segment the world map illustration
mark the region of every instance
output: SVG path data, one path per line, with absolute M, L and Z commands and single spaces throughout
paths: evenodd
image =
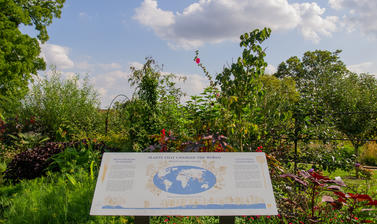
M 174 166 L 163 169 L 156 173 L 153 179 L 154 185 L 160 189 L 166 192 L 177 194 L 194 194 L 203 192 L 208 190 L 212 188 L 216 183 L 216 177 L 213 173 L 206 169 L 194 166 Z

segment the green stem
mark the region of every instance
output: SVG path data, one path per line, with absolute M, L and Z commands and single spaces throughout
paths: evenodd
M 314 215 L 314 209 L 315 205 L 314 207 L 315 199 L 315 191 L 316 193 L 315 188 L 315 184 L 312 189 L 312 193 L 311 204 L 311 209 L 312 213 L 311 216 L 313 219 Z

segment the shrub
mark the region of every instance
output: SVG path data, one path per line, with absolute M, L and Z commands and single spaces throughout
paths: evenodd
M 301 159 L 300 157 L 301 162 L 314 164 L 321 169 L 331 172 L 335 171 L 337 169 L 348 171 L 354 168 L 354 159 L 355 155 L 347 150 L 347 148 L 342 147 L 338 148 L 335 144 L 311 144 L 306 147 L 302 152 Z
M 377 217 L 373 207 L 377 205 L 377 200 L 373 200 L 371 196 L 364 194 L 345 192 L 343 190 L 348 190 L 344 182 L 339 178 L 331 179 L 311 169 L 308 171 L 300 171 L 298 175 L 290 174 L 284 174 L 280 176 L 287 179 L 287 183 L 285 187 L 286 197 L 280 199 L 280 211 L 287 219 L 302 223 L 328 223 L 332 220 L 336 223 L 374 223 Z
M 95 129 L 99 119 L 99 112 L 98 110 L 99 102 L 97 94 L 89 83 L 87 78 L 81 79 L 78 75 L 71 79 L 62 79 L 61 74 L 55 70 L 50 73 L 52 74 L 43 79 L 39 79 L 32 87 L 31 91 L 26 97 L 23 104 L 21 113 L 23 117 L 35 117 L 35 121 L 40 128 L 42 133 L 46 134 L 51 138 L 55 140 L 60 140 L 69 138 L 82 132 L 87 133 Z
M 57 142 L 51 142 L 47 143 L 43 146 L 37 147 L 33 149 L 22 152 L 15 156 L 11 162 L 9 163 L 4 177 L 5 179 L 17 181 L 23 179 L 31 179 L 42 176 L 46 173 L 46 168 L 52 163 L 51 157 L 63 151 L 67 148 L 84 148 L 88 150 L 89 146 L 92 150 L 99 151 L 102 153 L 106 150 L 115 151 L 115 149 L 107 149 L 103 143 L 94 143 L 92 144 L 85 140 L 80 141 L 63 143 Z

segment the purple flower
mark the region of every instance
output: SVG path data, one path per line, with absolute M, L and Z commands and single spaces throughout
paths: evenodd
M 360 167 L 361 164 L 359 163 L 355 163 L 355 167 Z
M 307 171 L 310 173 L 314 172 L 314 169 L 312 168 Z

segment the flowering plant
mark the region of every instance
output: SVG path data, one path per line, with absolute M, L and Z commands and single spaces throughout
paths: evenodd
M 300 171 L 298 175 L 292 174 L 284 174 L 279 177 L 288 179 L 294 186 L 288 184 L 286 189 L 287 197 L 283 198 L 284 203 L 282 203 L 281 209 L 287 209 L 290 211 L 285 211 L 285 216 L 289 219 L 306 219 L 304 221 L 311 223 L 322 222 L 329 220 L 339 220 L 340 222 L 351 223 L 370 223 L 370 216 L 369 212 L 372 211 L 369 207 L 377 205 L 377 200 L 373 200 L 369 195 L 354 193 L 344 193 L 343 188 L 347 186 L 339 177 L 332 179 L 329 178 L 312 169 L 308 171 Z

